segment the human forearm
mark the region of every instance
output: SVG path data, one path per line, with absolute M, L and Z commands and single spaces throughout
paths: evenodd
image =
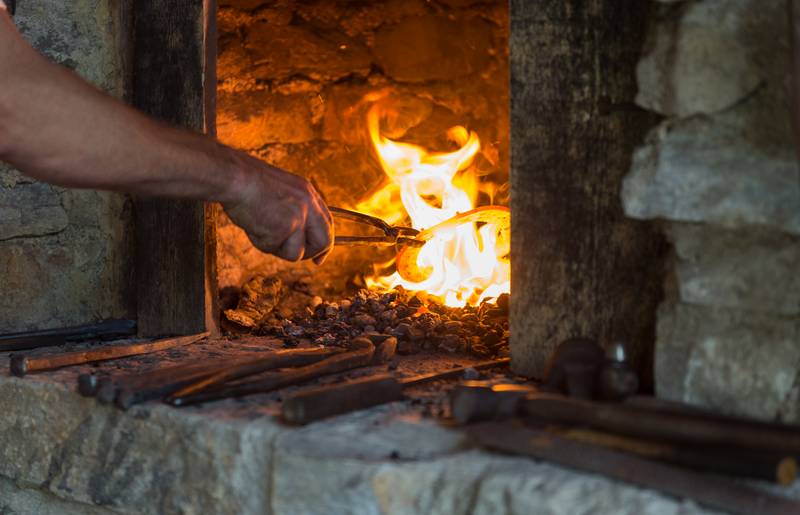
M 65 186 L 129 191 L 134 193 L 208 199 L 224 201 L 228 186 L 237 182 L 237 154 L 206 137 L 174 129 L 156 122 L 97 90 L 63 67 L 50 63 L 27 45 L 10 26 L 9 18 L 0 12 L 0 72 L 0 159 L 9 162 L 35 178 Z
M 158 123 L 96 89 L 65 68 L 50 63 L 29 46 L 17 33 L 7 15 L 0 10 L 0 160 L 13 164 L 23 172 L 40 180 L 70 187 L 113 190 L 148 195 L 220 201 L 234 222 L 241 226 L 259 249 L 290 260 L 310 258 L 320 261 L 331 247 L 333 230 L 330 214 L 319 195 L 306 180 L 222 145 L 207 137 Z

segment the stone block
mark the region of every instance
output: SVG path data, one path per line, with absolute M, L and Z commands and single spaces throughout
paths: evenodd
M 396 463 L 383 465 L 370 481 L 380 509 L 374 513 L 397 515 L 416 514 L 444 515 L 517 514 L 557 515 L 572 513 L 631 515 L 663 515 L 668 514 L 695 515 L 716 513 L 698 506 L 690 501 L 676 499 L 654 492 L 611 481 L 600 476 L 583 474 L 541 462 L 521 458 L 503 457 L 477 451 L 472 451 L 426 463 Z
M 398 23 L 382 26 L 376 34 L 373 51 L 378 63 L 389 77 L 402 82 L 423 82 L 433 80 L 450 80 L 480 72 L 487 67 L 491 57 L 489 51 L 492 46 L 492 25 L 480 18 L 460 19 L 453 19 L 437 16 L 426 17 L 405 19 Z
M 218 102 L 217 133 L 220 141 L 237 148 L 247 150 L 256 150 L 272 143 L 299 143 L 312 140 L 315 136 L 315 130 L 312 124 L 312 112 L 308 95 L 285 95 L 275 94 L 265 90 L 238 93 L 225 93 L 220 95 Z
M 785 36 L 789 32 L 776 25 L 785 17 L 785 3 L 781 0 L 724 0 L 688 2 L 683 9 L 670 9 L 658 20 L 637 70 L 639 92 L 636 100 L 639 105 L 668 116 L 684 117 L 700 113 L 713 113 L 732 106 L 750 94 L 773 74 L 769 67 L 777 67 L 787 48 Z
M 49 185 L 40 183 L 22 184 L 9 188 L 0 187 L 0 241 L 7 240 L 12 238 L 40 236 L 57 233 L 65 229 L 69 221 L 59 192 Z
M 56 234 L 27 238 L 21 237 L 0 241 L 0 291 L 8 294 L 0 296 L 0 332 L 7 332 L 79 325 L 103 318 L 125 318 L 131 316 L 131 290 L 132 278 L 130 274 L 131 235 L 129 228 L 130 213 L 123 197 L 113 194 L 84 191 L 63 193 L 60 198 L 70 221 L 69 225 Z
M 88 0 L 77 2 L 63 2 L 55 0 L 26 0 L 18 3 L 14 20 L 24 37 L 49 58 L 74 70 L 87 80 L 118 97 L 123 96 L 128 88 L 127 80 L 130 64 L 126 59 L 129 54 L 126 47 L 131 40 L 129 31 L 131 24 L 125 18 L 128 12 L 124 2 L 104 0 Z
M 372 145 L 369 135 L 366 120 L 368 112 L 373 103 L 365 101 L 365 97 L 381 88 L 368 84 L 352 84 L 347 83 L 331 86 L 322 93 L 325 110 L 322 119 L 322 138 L 328 141 L 335 141 L 362 146 L 371 151 Z M 381 127 L 382 134 L 395 139 L 402 139 L 410 129 L 430 119 L 433 109 L 433 102 L 429 99 L 403 91 L 394 93 L 379 102 L 391 108 L 392 115 L 383 120 Z M 445 126 L 440 129 L 440 136 L 446 133 L 449 126 Z
M 800 261 L 800 239 L 780 233 L 752 228 L 748 230 L 725 230 L 714 226 L 679 224 L 670 224 L 668 234 L 674 246 L 676 257 L 676 275 L 680 301 L 684 303 L 763 311 L 781 315 L 800 315 L 800 277 L 797 273 L 797 266 Z
M 630 173 L 625 179 L 622 190 L 624 209 L 628 216 L 643 219 L 661 218 L 683 222 L 709 222 L 732 227 L 751 225 L 762 225 L 793 234 L 800 234 L 800 171 L 793 148 L 785 108 L 780 108 L 765 91 L 759 94 L 734 108 L 713 116 L 667 121 L 651 131 L 644 145 L 636 150 Z
M 711 408 L 725 413 L 767 419 L 781 418 L 787 422 L 798 423 L 797 412 L 793 405 L 800 387 L 800 319 L 796 317 L 783 317 L 751 311 L 670 303 L 661 306 L 658 323 L 655 366 L 656 394 L 660 397 Z
M 13 167 L 2 162 L 0 162 L 0 187 L 8 188 L 12 188 L 19 184 L 27 184 L 34 183 L 35 180 L 24 175 Z
M 0 406 L 4 413 L 0 426 L 0 475 L 37 486 L 67 500 L 105 507 L 125 513 L 159 514 L 174 513 L 265 513 L 269 488 L 269 444 L 278 428 L 271 424 L 227 423 L 223 420 L 200 419 L 187 413 L 160 406 L 139 408 L 126 414 L 112 407 L 99 405 L 94 399 L 85 399 L 61 386 L 0 376 Z
M 404 18 L 411 18 L 424 16 L 432 11 L 430 3 L 423 0 L 385 0 L 381 2 L 369 2 L 353 5 L 338 21 L 339 25 L 345 33 L 351 36 L 363 36 L 369 41 L 372 37 L 374 31 L 384 24 L 396 23 Z M 326 0 L 330 4 L 341 4 L 334 1 Z
M 712 514 L 690 502 L 678 500 L 626 484 L 523 458 L 507 457 L 472 449 L 462 431 L 420 417 L 404 403 L 394 403 L 293 429 L 277 423 L 274 409 L 257 401 L 220 402 L 203 407 L 175 409 L 152 402 L 123 412 L 79 396 L 66 385 L 74 385 L 75 371 L 65 370 L 19 379 L 0 373 L 0 507 L 9 514 L 30 515 L 131 513 L 147 515 L 202 513 L 249 515 L 310 513 L 374 515 L 487 515 L 499 513 L 528 513 L 555 514 L 583 512 L 604 515 Z
M 48 492 L 33 487 L 17 484 L 5 478 L 0 477 L 0 513 L 7 515 L 111 515 L 119 513 L 102 507 L 91 506 L 87 504 L 68 501 L 60 498 Z
M 333 32 L 322 34 L 302 27 L 291 25 L 287 26 L 260 21 L 248 27 L 245 46 L 254 64 L 253 76 L 264 81 L 276 81 L 296 75 L 303 75 L 316 80 L 336 80 L 350 75 L 366 76 L 369 71 L 371 60 L 369 52 L 362 44 L 343 33 Z
M 38 183 L 7 166 L 0 165 L 0 292 L 0 332 L 7 332 L 84 324 L 102 318 L 130 316 L 131 300 L 129 296 L 132 271 L 130 240 L 131 214 L 124 196 L 95 192 L 66 190 Z M 14 20 L 23 36 L 50 59 L 74 70 L 88 80 L 117 97 L 124 97 L 129 90 L 130 66 L 130 1 L 84 0 L 77 2 L 63 2 L 52 0 L 27 0 L 18 3 Z

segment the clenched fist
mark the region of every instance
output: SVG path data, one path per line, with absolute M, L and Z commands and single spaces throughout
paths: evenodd
M 223 202 L 223 207 L 233 222 L 244 229 L 254 246 L 263 251 L 290 261 L 312 259 L 319 265 L 331 249 L 333 240 L 333 225 L 331 215 L 322 199 L 310 183 L 305 179 L 269 165 L 249 156 L 239 155 L 237 160 L 242 172 L 232 188 L 231 200 Z

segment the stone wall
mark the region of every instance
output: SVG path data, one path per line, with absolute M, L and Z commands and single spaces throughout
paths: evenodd
M 365 125 L 366 107 L 362 100 L 367 93 L 389 90 L 391 102 L 405 113 L 404 130 L 392 135 L 434 149 L 450 149 L 444 133 L 452 125 L 464 125 L 478 133 L 484 146 L 479 162 L 486 179 L 505 184 L 508 180 L 508 6 L 502 0 L 394 0 L 382 2 L 222 0 L 219 9 L 218 112 L 218 136 L 224 142 L 247 151 L 275 165 L 312 179 L 332 206 L 352 207 L 382 181 L 384 175 L 371 151 Z M 370 263 L 386 259 L 375 251 L 337 250 L 320 270 L 310 266 L 286 265 L 255 250 L 240 230 L 225 219 L 220 222 L 218 254 L 220 286 L 240 286 L 253 272 L 315 273 L 337 287 L 356 270 L 369 270 Z
M 663 220 L 674 249 L 668 282 L 669 297 L 660 307 L 656 351 L 656 391 L 659 396 L 758 417 L 800 421 L 800 278 L 800 178 L 790 122 L 791 99 L 789 26 L 785 0 L 695 0 L 662 4 L 638 69 L 638 104 L 666 117 L 635 153 L 633 166 L 624 184 L 623 199 L 629 217 Z
M 36 182 L 0 162 L 0 318 L 0 333 L 75 325 L 109 317 L 130 317 L 132 301 L 128 294 L 133 264 L 129 261 L 131 216 L 128 200 L 123 196 L 99 192 L 70 190 Z M 53 60 L 74 70 L 100 87 L 119 97 L 124 97 L 128 85 L 126 12 L 130 4 L 124 0 L 84 0 L 73 2 L 53 0 L 26 0 L 18 3 L 15 21 L 26 39 Z

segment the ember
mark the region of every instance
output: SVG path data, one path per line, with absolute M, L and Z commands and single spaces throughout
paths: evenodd
M 480 357 L 506 356 L 508 352 L 508 295 L 501 295 L 495 305 L 487 302 L 462 308 L 449 307 L 422 292 L 412 293 L 399 286 L 390 292 L 362 289 L 350 298 L 335 302 L 323 302 L 313 308 L 284 319 L 278 312 L 257 329 L 258 334 L 280 336 L 287 346 L 296 346 L 304 340 L 323 345 L 338 345 L 353 337 L 372 334 L 386 334 L 398 338 L 398 354 L 410 354 L 423 350 L 441 350 L 447 352 L 468 352 Z

